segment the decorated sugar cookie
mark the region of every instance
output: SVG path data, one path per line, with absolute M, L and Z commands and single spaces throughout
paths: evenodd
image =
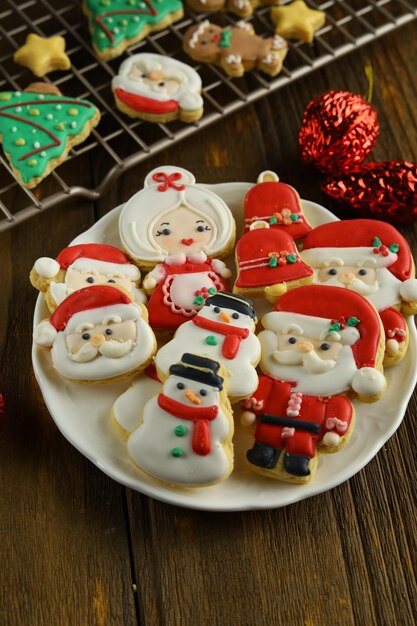
M 367 298 L 379 311 L 386 335 L 386 351 L 384 361 L 384 366 L 397 365 L 405 355 L 408 344 L 408 328 L 403 316 L 417 313 L 417 283 L 414 264 L 407 241 L 392 225 L 377 220 L 355 219 L 324 224 L 313 230 L 306 238 L 301 256 L 315 271 L 315 281 L 324 286 L 339 286 L 361 294 Z
M 187 0 L 187 4 L 196 12 L 212 12 L 225 11 L 233 13 L 241 17 L 248 17 L 252 15 L 255 8 L 271 4 L 274 4 L 274 0 Z
M 262 351 L 260 367 L 264 375 L 260 376 L 258 390 L 245 402 L 241 420 L 245 427 L 255 427 L 253 448 L 247 452 L 247 460 L 251 469 L 265 476 L 282 481 L 301 483 L 309 481 L 314 475 L 317 465 L 317 452 L 336 452 L 348 441 L 353 428 L 354 408 L 346 393 L 352 389 L 361 401 L 371 402 L 379 399 L 385 391 L 386 383 L 382 370 L 384 347 L 384 335 L 379 317 L 374 307 L 361 295 L 336 287 L 327 287 L 313 285 L 288 292 L 277 302 L 272 312 L 265 315 L 262 320 L 263 330 L 259 335 Z
M 256 68 L 272 76 L 278 75 L 282 68 L 282 64 L 287 52 L 287 42 L 280 36 L 265 38 L 257 36 L 251 24 L 246 22 L 240 22 L 234 26 L 223 28 L 206 20 L 192 26 L 185 32 L 183 40 L 184 50 L 193 60 L 204 63 L 213 63 L 221 66 L 228 75 L 238 77 L 243 75 L 245 71 Z
M 94 105 L 86 100 L 82 100 L 59 95 L 59 91 L 54 88 L 45 89 L 45 84 L 35 83 L 28 87 L 25 92 L 13 91 L 0 92 L 0 140 L 15 176 L 24 187 L 33 188 L 64 160 L 72 147 L 84 141 L 99 121 L 100 113 Z
M 251 223 L 249 231 L 245 232 L 237 243 L 235 252 L 237 271 L 237 277 L 234 287 L 234 292 L 256 298 L 265 297 L 271 302 L 275 302 L 282 294 L 291 289 L 313 283 L 314 272 L 300 257 L 294 241 L 286 229 L 271 228 L 269 223 L 261 220 Z
M 157 375 L 155 366 L 151 364 L 140 374 L 133 379 L 132 384 L 125 392 L 118 397 L 112 408 L 112 420 L 118 431 L 126 439 L 138 426 L 143 420 L 143 409 L 147 402 L 162 390 L 162 384 Z
M 302 240 L 311 229 L 303 210 L 298 192 L 290 185 L 279 181 L 277 174 L 271 171 L 264 171 L 258 176 L 257 183 L 247 193 L 244 200 L 244 214 L 245 230 L 249 230 L 254 223 L 260 220 L 267 221 L 271 229 L 283 230 L 296 241 Z
M 21 65 L 29 68 L 35 76 L 42 77 L 46 74 L 56 70 L 68 70 L 71 66 L 71 62 L 65 52 L 66 43 L 64 38 L 60 36 L 56 36 L 48 38 L 40 36 L 34 33 L 30 33 L 27 37 L 24 45 L 15 52 L 13 58 L 14 62 Z
M 112 59 L 122 54 L 125 49 L 147 37 L 150 33 L 164 29 L 177 20 L 181 19 L 183 15 L 183 6 L 181 0 L 84 0 L 84 11 L 89 20 L 89 27 L 92 38 L 93 47 L 97 55 L 103 59 Z
M 105 285 L 84 288 L 71 294 L 59 305 L 49 319 L 41 322 L 34 330 L 34 340 L 40 347 L 51 348 L 52 362 L 59 375 L 77 382 L 109 382 L 142 371 L 149 363 L 156 350 L 155 336 L 147 322 L 146 308 L 141 304 L 132 302 L 130 298 L 119 289 Z
M 171 365 L 168 376 L 160 393 L 146 404 L 142 422 L 128 439 L 128 452 L 132 460 L 140 469 L 161 481 L 175 485 L 202 487 L 225 480 L 233 469 L 233 417 L 223 384 L 224 382 L 219 363 L 208 358 L 185 353 L 178 363 Z
M 122 251 L 115 247 L 103 244 L 88 243 L 71 246 L 61 251 L 56 259 L 45 257 L 38 258 L 30 274 L 30 279 L 33 286 L 40 291 L 45 293 L 46 302 L 51 312 L 69 295 L 75 291 L 88 286 L 104 284 L 121 287 L 138 302 L 146 302 L 146 297 L 143 291 L 137 288 L 140 281 L 140 271 L 128 258 Z
M 194 176 L 186 170 L 171 166 L 165 166 L 151 171 L 146 178 L 144 189 L 133 196 L 122 209 L 119 222 L 119 232 L 122 243 L 129 256 L 144 270 L 153 268 L 143 281 L 144 288 L 151 294 L 148 306 L 150 325 L 157 330 L 173 330 L 196 314 L 209 296 L 220 290 L 228 290 L 224 279 L 230 277 L 230 271 L 220 259 L 210 257 L 225 257 L 233 249 L 235 233 L 235 223 L 229 208 L 221 198 L 203 186 L 196 184 Z
M 122 64 L 117 75 L 112 79 L 112 87 L 117 107 L 130 117 L 156 122 L 166 122 L 178 119 L 185 122 L 191 123 L 200 119 L 203 113 L 203 100 L 200 94 L 202 87 L 201 79 L 196 71 L 188 65 L 170 57 L 151 53 L 141 53 L 128 57 Z
M 211 358 L 222 363 L 227 375 L 227 393 L 233 403 L 252 394 L 257 389 L 258 377 L 255 369 L 260 357 L 260 344 L 254 332 L 256 324 L 256 314 L 251 301 L 244 297 L 225 292 L 220 292 L 208 298 L 200 311 L 189 321 L 179 327 L 174 338 L 159 350 L 156 356 L 155 362 L 159 376 L 163 379 L 168 375 L 170 365 L 179 359 L 185 346 L 192 347 L 196 352 L 205 354 Z

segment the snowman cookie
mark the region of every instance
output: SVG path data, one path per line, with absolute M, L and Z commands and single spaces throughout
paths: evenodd
M 160 349 L 156 355 L 155 362 L 159 378 L 163 380 L 167 377 L 170 365 L 179 359 L 185 346 L 191 346 L 196 352 L 205 354 L 211 358 L 222 363 L 227 375 L 227 391 L 230 401 L 233 403 L 251 395 L 257 389 L 258 377 L 255 369 L 260 357 L 260 346 L 259 341 L 254 333 L 256 325 L 256 314 L 251 301 L 245 297 L 226 292 L 219 292 L 206 299 L 204 305 L 197 314 L 189 321 L 180 326 L 173 339 Z
M 195 61 L 220 65 L 227 74 L 234 77 L 242 76 L 247 71 L 256 68 L 267 74 L 274 76 L 278 74 L 282 68 L 283 61 L 287 53 L 287 42 L 280 36 L 265 38 L 257 36 L 251 24 L 247 22 L 240 22 L 234 26 L 223 28 L 206 20 L 192 26 L 185 32 L 183 40 L 184 51 Z
M 60 375 L 75 382 L 95 383 L 112 382 L 143 370 L 150 362 L 156 350 L 156 342 L 155 337 L 147 321 L 147 311 L 143 304 L 133 302 L 126 294 L 117 288 L 105 285 L 89 287 L 76 291 L 67 297 L 56 309 L 49 319 L 41 322 L 35 327 L 33 335 L 34 341 L 38 346 L 51 349 L 52 364 Z
M 146 404 L 143 415 L 143 421 L 130 436 L 127 443 L 128 452 L 131 459 L 142 471 L 163 482 L 172 485 L 194 487 L 202 487 L 217 483 L 226 479 L 233 469 L 233 417 L 226 393 L 219 363 L 206 357 L 185 353 L 179 362 L 169 367 L 169 374 L 160 393 Z
M 34 287 L 45 294 L 45 299 L 50 311 L 53 312 L 60 303 L 73 292 L 88 286 L 104 284 L 121 287 L 136 301 L 146 303 L 146 296 L 142 290 L 138 289 L 141 274 L 138 268 L 132 264 L 126 254 L 117 248 L 109 245 L 93 243 L 87 243 L 70 246 L 61 251 L 56 259 L 45 257 L 38 258 L 30 272 L 30 281 Z
M 184 122 L 192 123 L 200 119 L 203 113 L 203 100 L 201 96 L 202 83 L 198 73 L 188 65 L 177 60 L 166 56 L 152 53 L 140 53 L 128 57 L 121 65 L 118 74 L 112 79 L 112 87 L 117 108 L 130 117 L 143 119 L 147 121 L 163 123 L 179 119 Z
M 202 185 L 196 184 L 194 176 L 185 169 L 166 165 L 151 171 L 146 178 L 144 188 L 130 199 L 121 211 L 119 222 L 119 232 L 122 243 L 129 256 L 144 270 L 151 270 L 143 282 L 143 286 L 150 295 L 148 306 L 150 324 L 157 331 L 172 331 L 195 315 L 203 305 L 206 298 L 219 290 L 228 290 L 225 281 L 231 274 L 222 259 L 233 250 L 235 235 L 235 224 L 230 209 L 220 197 Z

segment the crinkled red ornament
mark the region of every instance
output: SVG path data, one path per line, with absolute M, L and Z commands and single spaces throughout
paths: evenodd
M 299 143 L 302 161 L 306 164 L 313 165 L 325 173 L 329 173 L 349 170 L 353 167 L 362 163 L 373 148 L 379 133 L 379 123 L 377 113 L 370 103 L 360 96 L 346 91 L 329 91 L 311 100 L 305 110 L 299 135 Z
M 410 223 L 417 220 L 417 164 L 406 162 L 386 161 L 388 162 L 373 162 L 357 167 L 349 173 L 345 173 L 325 180 L 321 187 L 322 192 L 333 206 L 356 214 L 362 217 L 372 217 L 394 223 Z

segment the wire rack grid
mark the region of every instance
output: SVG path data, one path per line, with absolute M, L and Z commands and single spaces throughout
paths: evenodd
M 71 196 L 97 200 L 122 172 L 221 118 L 345 54 L 410 21 L 417 17 L 417 0 L 309 0 L 309 6 L 326 12 L 326 24 L 316 34 L 313 45 L 298 41 L 289 41 L 289 51 L 280 74 L 273 78 L 253 70 L 240 79 L 228 77 L 218 66 L 193 64 L 183 53 L 181 43 L 184 32 L 192 23 L 208 18 L 223 26 L 234 23 L 239 19 L 227 14 L 197 14 L 186 8 L 184 18 L 131 47 L 125 54 L 130 55 L 141 51 L 151 51 L 168 55 L 189 63 L 199 72 L 203 82 L 204 114 L 199 123 L 188 125 L 177 122 L 167 124 L 154 124 L 127 118 L 116 109 L 110 87 L 111 80 L 118 70 L 122 58 L 106 61 L 100 60 L 92 50 L 87 24 L 80 0 L 61 0 L 58 7 L 54 0 L 3 0 L 0 10 L 0 91 L 10 89 L 23 90 L 33 79 L 30 71 L 15 64 L 12 55 L 25 41 L 27 34 L 34 32 L 42 36 L 64 35 L 72 67 L 68 72 L 53 72 L 44 79 L 58 86 L 65 95 L 89 99 L 100 109 L 102 116 L 100 123 L 85 142 L 72 149 L 66 161 L 48 177 L 48 185 L 43 182 L 33 190 L 24 189 L 15 179 L 6 159 L 0 153 L 0 232 L 43 210 L 58 205 Z M 74 160 L 90 151 L 95 163 L 100 163 L 101 179 L 94 188 L 80 185 L 76 178 L 79 168 L 74 167 Z M 273 35 L 273 26 L 269 17 L 270 5 L 256 10 L 251 20 L 257 34 L 267 36 Z

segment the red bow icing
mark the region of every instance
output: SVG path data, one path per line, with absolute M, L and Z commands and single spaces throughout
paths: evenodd
M 171 174 L 167 174 L 164 172 L 158 172 L 153 174 L 152 178 L 155 182 L 160 183 L 157 187 L 157 190 L 163 192 L 167 191 L 169 187 L 171 187 L 176 190 L 180 191 L 185 189 L 185 185 L 181 184 L 178 184 L 175 182 L 181 180 L 182 176 L 180 172 L 175 172 Z

